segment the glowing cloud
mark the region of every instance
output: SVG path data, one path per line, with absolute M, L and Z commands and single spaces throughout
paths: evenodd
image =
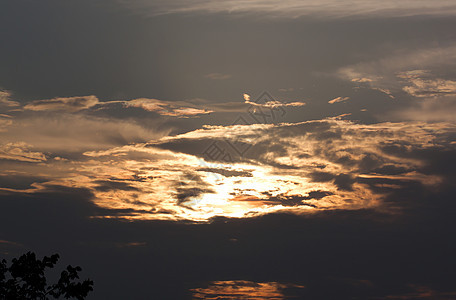
M 413 96 L 423 98 L 427 97 L 448 96 L 456 96 L 456 81 L 442 79 L 440 78 L 433 78 L 432 74 L 428 71 L 424 70 L 413 70 L 399 73 L 398 76 L 399 77 L 407 80 L 408 85 L 404 86 L 403 90 Z
M 187 220 L 204 223 L 215 217 L 247 218 L 278 212 L 300 214 L 339 209 L 352 210 L 368 208 L 388 210 L 388 205 L 382 201 L 385 194 L 412 181 L 431 186 L 438 185 L 442 179 L 437 175 L 429 172 L 429 162 L 408 153 L 425 149 L 440 150 L 442 143 L 450 143 L 444 138 L 456 132 L 456 128 L 447 124 L 406 123 L 363 125 L 335 119 L 276 125 L 262 125 L 210 126 L 183 134 L 161 138 L 151 142 L 117 147 L 105 150 L 89 151 L 79 160 L 46 160 L 43 154 L 31 151 L 24 145 L 5 145 L 1 153 L 5 159 L 41 162 L 45 165 L 28 166 L 28 172 L 39 173 L 48 181 L 33 184 L 31 188 L 21 191 L 29 193 L 44 191 L 49 187 L 60 186 L 89 189 L 94 196 L 93 201 L 97 206 L 114 213 L 102 217 L 118 217 L 134 219 Z M 215 143 L 221 151 L 230 156 L 230 161 L 225 160 L 226 155 L 208 156 L 208 148 Z M 249 149 L 241 155 L 234 149 L 250 143 Z
M 304 286 L 292 284 L 286 284 L 275 282 L 256 282 L 241 280 L 234 280 L 230 281 L 215 281 L 210 283 L 208 287 L 191 289 L 193 293 L 193 299 L 219 299 L 220 295 L 223 295 L 223 299 L 230 300 L 241 300 L 264 299 L 269 299 L 273 300 L 284 299 L 286 298 L 282 290 L 289 288 L 300 289 L 305 288 Z
M 188 107 L 184 107 L 179 104 L 179 102 L 175 103 L 168 101 L 163 101 L 154 99 L 141 98 L 123 102 L 126 107 L 134 107 L 141 108 L 147 111 L 152 111 L 165 116 L 171 116 L 185 118 L 199 115 L 212 113 L 214 111 L 210 110 Z
M 21 161 L 26 162 L 41 162 L 46 161 L 46 156 L 42 153 L 38 152 L 34 152 L 30 150 L 31 146 L 24 143 L 8 143 L 0 146 L 0 159 L 13 160 Z
M 39 111 L 60 111 L 75 112 L 90 108 L 98 104 L 99 102 L 97 97 L 90 95 L 92 96 L 70 97 L 59 97 L 51 99 L 43 100 L 37 100 L 30 103 L 24 106 L 24 109 L 28 110 Z
M 350 99 L 349 97 L 338 97 L 331 100 L 327 102 L 330 104 L 332 104 L 346 101 Z
M 11 94 L 9 91 L 4 91 L 0 90 L 0 106 L 15 107 L 19 106 L 20 105 L 19 102 L 14 101 L 10 100 Z

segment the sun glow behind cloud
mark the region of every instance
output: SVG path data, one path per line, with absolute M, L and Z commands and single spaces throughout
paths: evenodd
M 438 185 L 441 180 L 440 176 L 420 170 L 427 167 L 428 161 L 416 154 L 431 149 L 455 146 L 445 137 L 456 132 L 454 125 L 443 123 L 432 124 L 418 123 L 389 123 L 365 125 L 339 120 L 326 120 L 276 125 L 212 126 L 175 136 L 170 136 L 146 143 L 133 144 L 104 150 L 89 151 L 84 153 L 84 158 L 75 160 L 46 156 L 37 152 L 26 152 L 35 155 L 33 160 L 28 159 L 29 164 L 17 167 L 15 173 L 41 174 L 42 180 L 25 189 L 1 188 L 5 192 L 40 193 L 56 186 L 87 189 L 93 194 L 93 203 L 106 211 L 97 217 L 117 217 L 129 219 L 208 221 L 215 217 L 247 218 L 278 212 L 301 214 L 338 209 L 354 210 L 368 208 L 389 209 L 383 200 L 388 193 L 411 181 L 432 186 Z M 204 149 L 212 142 L 236 145 L 251 144 L 250 150 L 239 156 L 232 152 L 232 162 L 216 160 L 204 156 Z
M 287 298 L 282 291 L 288 288 L 301 289 L 305 288 L 304 286 L 292 284 L 287 284 L 275 282 L 255 282 L 243 280 L 230 280 L 228 281 L 217 281 L 211 282 L 209 286 L 204 288 L 196 288 L 191 290 L 193 293 L 193 299 L 219 299 L 222 294 L 224 299 L 231 300 L 239 299 L 243 300 L 264 299 L 273 299 L 278 300 Z

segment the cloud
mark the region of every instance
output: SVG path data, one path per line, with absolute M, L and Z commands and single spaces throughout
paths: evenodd
M 338 97 L 331 100 L 327 102 L 330 104 L 332 104 L 346 101 L 350 99 L 349 97 Z
M 287 283 L 271 282 L 255 282 L 243 280 L 231 280 L 227 281 L 212 281 L 207 287 L 201 288 L 195 288 L 190 290 L 193 294 L 191 299 L 218 299 L 222 294 L 225 299 L 238 299 L 242 300 L 253 299 L 282 299 L 289 298 L 284 295 L 283 290 L 290 288 L 291 289 L 304 289 L 305 286 Z
M 176 117 L 185 118 L 196 116 L 204 114 L 208 114 L 214 111 L 210 110 L 190 107 L 184 107 L 180 106 L 180 102 L 175 102 L 165 101 L 154 99 L 141 98 L 123 102 L 126 107 L 134 107 L 141 108 L 147 111 L 152 111 L 164 116 L 172 116 Z
M 393 120 L 422 121 L 425 122 L 437 122 L 441 121 L 452 122 L 456 122 L 456 102 L 454 98 L 447 98 L 425 99 L 410 106 L 405 108 L 394 111 L 389 113 L 389 118 Z
M 46 157 L 43 153 L 39 152 L 34 152 L 30 150 L 31 146 L 25 143 L 22 142 L 18 143 L 9 143 L 0 145 L 0 159 L 13 160 L 21 161 L 26 162 L 41 162 L 46 161 Z
M 15 117 L 12 124 L 7 117 L 7 125 L 2 132 L 0 129 L 0 140 L 4 142 L 9 142 L 13 143 L 22 142 L 33 145 L 37 148 L 43 151 L 52 153 L 57 156 L 64 157 L 70 153 L 78 153 L 91 150 L 100 149 L 104 149 L 135 142 L 144 142 L 168 134 L 170 129 L 166 127 L 159 129 L 162 123 L 160 120 L 141 121 L 130 119 L 120 119 L 104 116 L 96 116 L 83 114 L 63 113 L 51 113 L 44 115 L 40 112 L 34 112 L 31 116 L 29 112 L 23 112 Z
M 437 73 L 441 73 L 450 66 L 456 66 L 456 44 L 444 47 L 416 49 L 398 49 L 392 54 L 379 59 L 359 63 L 339 69 L 337 73 L 342 78 L 361 85 L 371 87 L 390 94 L 394 94 L 403 91 L 404 84 L 411 83 L 403 80 L 413 78 L 403 78 L 409 76 L 421 76 L 426 74 L 427 79 L 435 78 Z M 417 71 L 417 66 L 421 67 Z
M 7 127 L 13 124 L 12 117 L 8 115 L 4 114 L 0 114 L 0 132 L 5 130 Z
M 77 112 L 95 107 L 106 109 L 112 105 L 120 103 L 127 107 L 132 107 L 141 108 L 147 111 L 155 112 L 161 115 L 185 118 L 211 113 L 211 110 L 196 108 L 198 107 L 187 107 L 190 103 L 182 101 L 166 101 L 155 99 L 142 98 L 130 100 L 121 100 L 100 102 L 96 96 L 90 95 L 92 96 L 72 97 L 64 97 L 42 100 L 36 100 L 24 106 L 24 109 L 34 111 L 54 111 Z
M 369 78 L 352 78 L 351 81 L 353 82 L 364 83 L 368 82 L 372 82 L 373 80 Z
M 391 209 L 385 195 L 394 190 L 407 187 L 412 183 L 434 188 L 442 182 L 444 169 L 435 160 L 452 149 L 452 140 L 447 137 L 456 134 L 454 125 L 439 123 L 434 124 L 418 123 L 388 123 L 364 125 L 341 120 L 328 119 L 324 120 L 287 124 L 265 124 L 222 126 L 210 126 L 178 135 L 162 137 L 150 142 L 125 145 L 102 150 L 87 151 L 81 156 L 64 160 L 43 160 L 44 165 L 21 166 L 10 164 L 2 171 L 5 175 L 16 172 L 39 173 L 43 179 L 17 191 L 29 193 L 43 192 L 56 186 L 87 189 L 93 196 L 92 201 L 105 215 L 118 218 L 137 219 L 207 221 L 217 216 L 245 218 L 280 212 L 306 214 L 319 211 L 338 210 L 378 209 L 385 211 Z M 212 155 L 217 148 L 230 156 L 228 161 L 226 155 Z M 247 151 L 241 152 L 235 150 L 249 144 Z
M 419 49 L 398 49 L 395 54 L 377 60 L 361 63 L 343 68 L 338 71 L 339 76 L 360 85 L 356 88 L 366 88 L 379 91 L 392 99 L 398 99 L 400 103 L 388 106 L 387 110 L 376 115 L 379 120 L 391 120 L 395 121 L 404 120 L 427 121 L 451 121 L 455 119 L 451 116 L 456 115 L 456 109 L 454 104 L 456 95 L 456 81 L 449 69 L 456 67 L 456 48 L 454 44 L 446 47 Z
M 6 91 L 0 90 L 0 106 L 15 107 L 20 106 L 19 102 L 10 100 L 11 94 L 9 91 Z
M 252 106 L 268 108 L 289 107 L 297 107 L 304 106 L 307 104 L 304 102 L 297 101 L 293 102 L 282 102 L 275 99 L 267 93 L 263 93 L 257 100 L 253 101 L 251 101 L 251 96 L 248 94 L 246 94 L 244 92 L 243 96 L 246 104 L 252 105 Z
M 232 76 L 228 74 L 216 73 L 211 73 L 204 76 L 204 77 L 215 80 L 223 80 L 230 79 Z
M 456 81 L 451 80 L 447 80 L 439 78 L 435 78 L 429 71 L 425 70 L 412 70 L 410 71 L 402 72 L 398 74 L 398 77 L 406 80 L 406 84 L 403 88 L 403 90 L 414 97 L 425 98 L 443 96 L 456 96 Z
M 24 109 L 28 110 L 39 111 L 58 111 L 75 112 L 90 108 L 98 104 L 99 102 L 97 96 L 89 95 L 91 96 L 71 97 L 59 97 L 51 99 L 40 100 L 36 100 L 24 106 Z
M 349 1 L 325 0 L 317 2 L 310 0 L 286 0 L 278 2 L 273 0 L 254 0 L 246 2 L 241 0 L 228 0 L 223 2 L 212 0 L 151 0 L 118 0 L 119 3 L 141 14 L 156 16 L 166 14 L 211 13 L 249 14 L 260 15 L 264 17 L 272 17 L 295 18 L 304 16 L 313 17 L 339 18 L 350 17 L 401 17 L 421 15 L 437 15 L 450 16 L 456 14 L 456 3 L 446 0 L 438 0 L 431 3 L 424 1 L 405 0 L 400 2 L 391 0 L 381 1 L 365 0 L 357 1 L 353 0 Z

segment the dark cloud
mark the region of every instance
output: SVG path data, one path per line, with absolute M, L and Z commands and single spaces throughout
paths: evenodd
M 96 190 L 104 192 L 106 191 L 115 190 L 134 191 L 138 191 L 139 189 L 130 185 L 129 184 L 124 182 L 110 181 L 94 181 L 94 183 L 98 185 L 95 188 Z
M 206 172 L 215 173 L 222 175 L 226 177 L 251 177 L 253 176 L 251 172 L 247 171 L 240 171 L 223 169 L 211 168 L 201 168 L 196 171 L 202 171 Z
M 180 205 L 185 203 L 186 202 L 203 194 L 212 193 L 214 193 L 214 191 L 210 189 L 205 189 L 194 187 L 192 188 L 178 188 L 176 189 L 177 193 L 177 204 Z

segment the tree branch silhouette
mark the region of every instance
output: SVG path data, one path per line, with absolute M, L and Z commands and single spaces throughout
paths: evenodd
M 57 283 L 48 285 L 45 273 L 46 268 L 53 269 L 59 258 L 59 254 L 54 254 L 49 257 L 45 256 L 42 260 L 37 259 L 35 253 L 29 252 L 17 258 L 13 258 L 10 268 L 7 265 L 7 260 L 0 260 L 0 299 L 10 300 L 21 299 L 35 299 L 40 300 L 49 299 L 48 296 L 55 298 L 63 297 L 66 299 L 75 298 L 79 300 L 83 300 L 93 288 L 93 281 L 89 279 L 80 282 L 78 273 L 82 270 L 79 266 L 73 267 L 70 265 L 60 274 L 60 278 Z

